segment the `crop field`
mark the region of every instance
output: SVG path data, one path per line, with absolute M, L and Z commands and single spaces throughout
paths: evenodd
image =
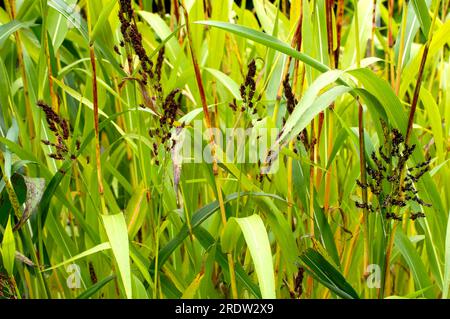
M 91 0 L 0 0 L 0 299 L 275 299 L 321 299 L 450 298 L 450 0 Z

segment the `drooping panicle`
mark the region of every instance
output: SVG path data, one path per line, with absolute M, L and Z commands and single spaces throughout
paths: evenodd
M 49 140 L 43 140 L 41 141 L 44 145 L 49 146 L 54 148 L 55 152 L 48 154 L 50 158 L 57 160 L 63 160 L 72 155 L 74 155 L 69 153 L 69 149 L 65 143 L 69 140 L 70 134 L 70 129 L 69 122 L 56 113 L 50 106 L 40 99 L 36 104 L 40 108 L 42 109 L 45 115 L 48 127 L 51 132 L 53 132 L 56 142 L 52 142 Z

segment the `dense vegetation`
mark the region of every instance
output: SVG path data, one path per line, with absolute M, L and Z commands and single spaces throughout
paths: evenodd
M 450 13 L 448 0 L 272 0 L 185 0 L 161 1 L 143 0 L 3 0 L 0 7 L 0 298 L 389 298 L 449 298 L 450 277 L 450 168 L 448 164 L 450 145 Z M 237 142 L 245 131 L 271 133 Z M 194 144 L 185 144 L 186 134 L 194 137 Z M 258 138 L 267 143 L 266 147 L 256 148 Z

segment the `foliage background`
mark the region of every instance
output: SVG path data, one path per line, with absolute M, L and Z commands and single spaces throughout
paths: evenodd
M 406 297 L 447 298 L 450 281 L 449 181 L 450 111 L 449 2 L 437 0 L 394 1 L 388 0 L 333 1 L 325 0 L 234 1 L 202 0 L 133 2 L 134 22 L 142 36 L 142 44 L 153 66 L 162 56 L 161 77 L 142 86 L 138 80 L 144 64 L 131 43 L 119 46 L 123 38 L 118 12 L 128 1 L 106 0 L 5 0 L 0 2 L 0 156 L 2 179 L 0 186 L 0 297 L 13 298 L 291 298 L 365 298 Z M 190 131 L 193 119 L 203 120 L 205 127 L 291 127 L 279 156 L 280 170 L 262 179 L 257 164 L 185 164 L 180 168 L 172 165 L 170 146 L 148 131 L 157 128 L 169 131 L 183 122 Z M 371 153 L 392 142 L 384 140 L 380 117 L 391 128 L 399 129 L 416 148 L 407 164 L 410 169 L 429 158 L 430 168 L 416 185 L 419 197 L 433 206 L 429 207 L 409 203 L 395 212 L 405 218 L 400 222 L 387 219 L 382 213 L 366 213 L 354 205 L 364 197 L 356 183 L 371 162 Z M 250 84 L 247 73 L 253 59 L 256 65 L 254 114 L 240 90 L 241 84 Z M 156 113 L 164 114 L 164 100 L 177 88 L 175 121 L 162 127 Z M 368 264 L 380 266 L 381 286 L 373 287 L 374 274 Z M 286 74 L 297 104 L 289 101 Z M 418 210 L 427 217 L 414 220 L 407 217 Z M 47 117 L 56 116 L 58 127 L 52 130 Z M 56 150 L 64 146 L 61 158 L 50 157 Z M 65 132 L 63 118 L 71 135 L 58 140 Z M 38 100 L 51 108 L 38 107 Z M 228 104 L 237 103 L 237 112 Z

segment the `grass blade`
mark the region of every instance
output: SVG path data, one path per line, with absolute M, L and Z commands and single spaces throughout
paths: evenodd
M 120 276 L 125 292 L 127 298 L 132 299 L 132 291 L 131 272 L 129 256 L 129 247 L 127 226 L 123 214 L 116 214 L 114 215 L 103 215 L 102 218 L 105 230 L 109 240 L 113 254 L 117 263 Z
M 319 281 L 328 288 L 339 296 L 345 299 L 359 299 L 358 295 L 337 269 L 332 266 L 325 258 L 316 251 L 312 249 L 307 249 L 300 257 L 300 258 L 307 268 L 310 273 Z
M 253 216 L 242 218 L 233 218 L 229 220 L 223 234 L 222 241 L 223 242 L 228 242 L 233 238 L 237 238 L 236 227 L 232 227 L 234 222 L 238 225 L 243 234 L 254 263 L 261 291 L 262 298 L 268 299 L 272 299 L 276 298 L 275 287 L 275 280 L 272 257 L 269 240 L 267 234 L 263 221 L 258 215 L 251 215 Z M 229 245 L 224 246 L 222 242 L 223 247 L 228 247 Z

